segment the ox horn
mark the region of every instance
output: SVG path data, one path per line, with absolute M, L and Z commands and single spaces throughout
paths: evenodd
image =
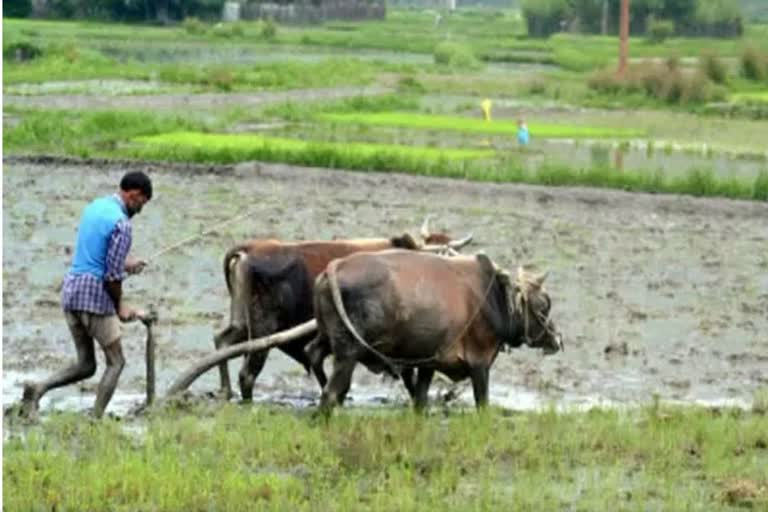
M 535 276 L 532 280 L 533 284 L 538 287 L 540 288 L 543 284 L 548 275 L 548 272 L 544 272 Z
M 429 223 L 432 216 L 433 215 L 427 215 L 420 229 L 420 234 L 423 240 L 427 240 L 430 236 L 431 234 L 429 228 Z
M 465 237 L 461 239 L 448 242 L 447 246 L 452 249 L 457 250 L 462 248 L 470 243 L 473 239 L 473 234 L 471 233 Z

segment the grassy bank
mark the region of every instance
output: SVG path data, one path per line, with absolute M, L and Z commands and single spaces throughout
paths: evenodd
M 362 85 L 372 83 L 377 73 L 391 69 L 400 70 L 402 66 L 377 64 L 353 59 L 341 59 L 327 58 L 315 63 L 299 62 L 283 62 L 252 64 L 240 64 L 228 63 L 197 65 L 140 63 L 134 61 L 120 62 L 94 51 L 83 50 L 68 46 L 57 49 L 45 56 L 26 63 L 13 63 L 6 60 L 3 65 L 3 81 L 5 86 L 20 84 L 103 79 L 114 79 L 152 81 L 164 86 L 175 85 L 186 85 L 194 87 L 199 92 L 210 90 L 231 91 L 294 89 L 351 85 Z
M 761 509 L 768 506 L 768 417 L 736 410 L 670 409 L 658 405 L 629 413 L 596 409 L 586 413 L 541 412 L 510 415 L 490 411 L 482 416 L 471 412 L 423 418 L 407 412 L 340 412 L 327 424 L 311 420 L 307 415 L 266 408 L 225 406 L 212 415 L 170 413 L 150 418 L 144 434 L 129 434 L 113 421 L 93 423 L 67 413 L 4 443 L 3 500 L 7 510 L 287 510 L 552 510 L 687 509 L 728 510 L 746 506 Z
M 342 123 L 348 123 L 361 125 L 392 126 L 415 129 L 422 129 L 440 131 L 444 130 L 468 133 L 493 134 L 515 136 L 518 129 L 516 122 L 507 120 L 498 120 L 487 122 L 481 119 L 474 119 L 465 117 L 432 115 L 413 113 L 389 112 L 379 112 L 375 113 L 324 113 L 317 116 L 321 120 Z M 528 124 L 531 132 L 542 138 L 625 138 L 642 137 L 647 134 L 640 130 L 621 128 L 607 128 L 579 125 L 551 124 L 534 122 Z
M 424 175 L 463 174 L 471 160 L 493 157 L 493 151 L 484 150 L 437 148 L 353 142 L 342 143 L 313 141 L 248 134 L 210 134 L 190 132 L 177 132 L 134 139 L 140 146 L 126 150 L 131 156 L 154 159 L 227 163 L 250 160 L 257 160 L 336 168 L 367 170 L 395 171 L 405 169 Z

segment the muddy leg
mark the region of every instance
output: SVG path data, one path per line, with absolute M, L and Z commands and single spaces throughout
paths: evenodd
M 357 362 L 355 358 L 337 359 L 334 362 L 334 367 L 330 378 L 323 391 L 319 407 L 320 412 L 327 417 L 335 406 L 342 404 L 350 387 L 353 373 Z
M 217 350 L 227 347 L 239 341 L 242 336 L 241 329 L 231 325 L 214 336 L 214 343 Z M 220 388 L 219 392 L 226 400 L 230 399 L 233 395 L 228 368 L 228 362 L 225 361 L 219 365 L 220 381 Z
M 321 336 L 317 336 L 314 340 L 307 344 L 304 350 L 309 360 L 312 372 L 320 385 L 321 389 L 324 388 L 327 383 L 327 377 L 324 371 L 323 364 L 326 357 L 331 354 L 330 346 L 327 340 Z
M 434 373 L 434 369 L 428 368 L 420 368 L 418 371 L 418 375 L 415 388 L 414 407 L 417 411 L 422 411 L 426 408 L 428 401 L 428 392 Z
M 477 408 L 481 409 L 488 405 L 489 380 L 489 369 L 486 367 L 474 367 L 470 369 L 470 376 L 472 383 L 474 396 Z
M 97 389 L 97 395 L 94 410 L 94 416 L 99 419 L 103 414 L 114 393 L 120 376 L 125 365 L 125 361 L 122 350 L 120 339 L 103 348 L 107 366 L 101 379 Z
M 77 362 L 56 373 L 41 383 L 26 383 L 24 386 L 21 411 L 21 416 L 31 416 L 37 412 L 40 399 L 50 390 L 86 379 L 94 375 L 97 367 L 96 363 L 94 341 L 81 326 L 70 326 L 77 353 Z
M 254 384 L 256 379 L 262 370 L 266 361 L 269 350 L 264 350 L 258 352 L 247 354 L 245 357 L 244 362 L 239 374 L 239 383 L 241 394 L 242 401 L 252 401 Z

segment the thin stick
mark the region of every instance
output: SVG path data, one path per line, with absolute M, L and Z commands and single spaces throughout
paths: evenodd
M 155 370 L 155 345 L 152 327 L 152 322 L 145 325 L 147 329 L 146 352 L 146 405 L 151 406 L 155 397 L 155 385 L 156 381 Z
M 221 227 L 233 222 L 243 219 L 256 213 L 256 210 L 252 210 L 233 217 L 219 223 L 208 229 L 174 243 L 158 251 L 144 260 L 148 262 L 154 260 L 164 254 L 198 239 L 208 235 Z

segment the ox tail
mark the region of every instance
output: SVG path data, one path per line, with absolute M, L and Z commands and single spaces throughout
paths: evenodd
M 244 325 L 247 330 L 248 339 L 251 339 L 252 331 L 250 314 L 251 294 L 251 280 L 244 263 L 248 256 L 241 246 L 228 250 L 223 260 L 225 278 L 231 301 L 230 321 L 236 325 Z
M 223 270 L 226 284 L 229 293 L 232 294 L 232 287 L 231 278 L 233 266 L 241 261 L 246 257 L 246 253 L 242 247 L 235 247 L 226 252 L 223 261 Z
M 336 270 L 339 260 L 333 260 L 326 269 L 326 273 L 333 301 L 335 308 L 346 328 L 359 343 L 366 349 L 382 361 L 393 378 L 398 378 L 401 372 L 389 358 L 374 348 L 362 337 L 353 324 L 346 311 L 342 297 L 336 274 Z

